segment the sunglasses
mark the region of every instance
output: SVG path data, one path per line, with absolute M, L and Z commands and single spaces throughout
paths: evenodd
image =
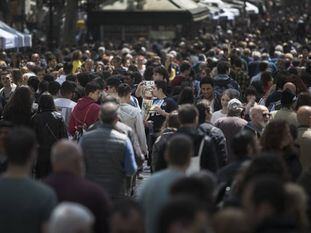
M 262 116 L 265 117 L 271 117 L 271 114 L 269 113 L 263 113 Z

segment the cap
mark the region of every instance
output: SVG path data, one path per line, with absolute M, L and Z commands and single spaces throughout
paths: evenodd
M 228 103 L 228 111 L 241 111 L 243 110 L 243 106 L 241 102 L 242 101 L 237 100 L 239 99 L 233 98 L 235 99 L 231 99 Z

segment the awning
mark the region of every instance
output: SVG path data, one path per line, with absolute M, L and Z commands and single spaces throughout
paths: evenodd
M 31 47 L 32 45 L 32 36 L 29 34 L 25 34 L 20 32 L 4 23 L 5 22 L 0 21 L 0 49 L 7 49 L 23 47 Z

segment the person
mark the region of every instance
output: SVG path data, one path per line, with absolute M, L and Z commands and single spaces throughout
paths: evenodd
M 194 104 L 194 96 L 193 89 L 190 87 L 184 87 L 180 93 L 178 97 L 177 105 L 178 103 L 178 105 L 187 104 Z
M 302 169 L 298 156 L 298 152 L 294 150 L 293 145 L 293 137 L 290 131 L 290 126 L 286 121 L 278 120 L 273 120 L 266 126 L 260 139 L 260 142 L 262 147 L 262 151 L 267 152 L 271 152 L 275 153 L 280 157 L 281 157 L 286 164 L 289 171 L 293 180 L 297 179 L 301 173 Z
M 60 112 L 66 124 L 66 126 L 68 126 L 71 113 L 76 105 L 77 103 L 71 100 L 73 97 L 75 89 L 75 84 L 69 81 L 65 81 L 61 84 L 60 91 L 61 97 L 54 99 L 55 106 L 57 111 Z
M 37 137 L 38 143 L 39 144 L 38 151 L 38 157 L 36 163 L 36 169 L 35 173 L 37 178 L 41 178 L 47 176 L 51 171 L 50 153 L 52 145 L 60 139 L 68 137 L 66 127 L 62 117 L 60 113 L 56 112 L 53 97 L 48 93 L 44 93 L 40 96 L 38 108 L 38 112 L 32 117 L 32 125 Z
M 100 86 L 95 82 L 88 82 L 85 88 L 85 96 L 78 100 L 77 104 L 74 108 L 70 116 L 68 127 L 68 132 L 73 136 L 82 128 L 87 128 L 98 120 L 98 118 L 100 107 L 97 103 L 100 97 Z
M 75 203 L 68 202 L 64 202 L 55 207 L 52 213 L 49 221 L 47 233 L 91 233 L 93 227 L 94 221 L 94 217 L 92 213 L 85 207 L 79 204 Z
M 186 104 L 179 107 L 178 112 L 178 118 L 181 126 L 176 133 L 179 134 L 184 134 L 190 137 L 192 141 L 194 150 L 193 156 L 191 160 L 191 164 L 186 173 L 192 173 L 197 172 L 200 170 L 208 170 L 212 172 L 216 172 L 219 167 L 217 155 L 215 149 L 215 145 L 210 137 L 202 133 L 198 129 L 198 111 L 194 105 Z
M 214 110 L 217 111 L 221 109 L 222 105 L 220 100 L 223 95 L 224 90 L 229 89 L 234 89 L 238 91 L 239 94 L 240 92 L 240 87 L 238 83 L 229 76 L 230 70 L 230 65 L 229 63 L 224 61 L 220 61 L 217 65 L 217 73 L 218 73 L 214 78 L 214 91 L 215 95 Z
M 247 125 L 245 125 L 244 129 L 248 130 L 252 133 L 257 136 L 258 140 L 261 137 L 264 127 L 268 124 L 270 119 L 271 115 L 269 112 L 268 108 L 262 105 L 256 105 L 250 109 L 250 117 L 251 121 L 248 122 Z
M 1 194 L 0 199 L 0 203 L 2 207 L 0 213 L 0 231 L 3 232 L 22 233 L 26 232 L 39 233 L 44 232 L 51 212 L 55 206 L 57 201 L 55 193 L 50 188 L 45 185 L 33 180 L 29 176 L 36 154 L 36 137 L 33 131 L 24 127 L 18 127 L 13 129 L 8 135 L 5 145 L 5 149 L 8 161 L 8 168 L 5 174 L 0 179 L 0 190 Z
M 165 67 L 161 66 L 158 66 L 154 68 L 153 73 L 153 80 L 155 81 L 159 80 L 166 81 L 167 84 L 169 84 L 169 74 Z
M 125 188 L 124 186 L 126 177 L 132 175 L 136 172 L 137 167 L 131 142 L 127 136 L 113 129 L 118 121 L 118 105 L 109 101 L 101 106 L 100 115 L 101 124 L 96 128 L 83 135 L 80 141 L 80 144 L 84 153 L 86 165 L 86 178 L 98 184 L 105 189 L 112 200 L 124 198 L 125 192 Z
M 78 73 L 81 69 L 82 63 L 81 58 L 82 60 L 82 52 L 79 50 L 75 50 L 72 54 L 72 66 L 73 64 L 72 72 L 73 74 Z
M 295 111 L 293 110 L 293 106 L 296 99 L 295 94 L 293 94 L 290 90 L 286 89 L 286 90 L 282 92 L 281 103 L 281 109 L 276 111 L 271 112 L 271 115 L 272 119 L 279 120 L 284 120 L 289 124 L 293 125 L 293 126 L 297 127 L 298 124 L 297 119 L 297 115 Z
M 232 161 L 233 157 L 233 154 L 230 145 L 233 138 L 238 132 L 246 126 L 247 122 L 247 121 L 241 118 L 241 114 L 243 110 L 243 106 L 241 102 L 237 99 L 234 98 L 228 102 L 228 115 L 225 117 L 220 118 L 215 122 L 215 126 L 220 129 L 221 129 L 226 139 L 228 154 L 228 162 Z
M 145 224 L 147 233 L 153 233 L 158 232 L 158 215 L 161 209 L 169 200 L 169 191 L 172 184 L 178 179 L 184 176 L 190 162 L 190 158 L 192 157 L 193 149 L 192 143 L 191 139 L 187 136 L 183 135 L 174 135 L 169 141 L 167 146 L 166 151 L 165 157 L 169 167 L 161 171 L 153 174 L 142 186 L 138 194 L 138 200 L 142 207 L 145 214 Z
M 153 146 L 152 151 L 151 159 L 152 163 L 151 165 L 152 167 L 152 171 L 155 172 L 162 170 L 166 168 L 167 168 L 167 164 L 165 160 L 165 156 L 164 156 L 168 140 L 174 135 L 180 126 L 180 124 L 178 118 L 178 111 L 175 110 L 169 114 L 162 128 L 161 134 L 160 135 L 156 140 Z
M 218 183 L 222 183 L 227 185 L 230 186 L 234 179 L 236 175 L 239 171 L 245 161 L 251 159 L 257 155 L 259 151 L 259 144 L 256 137 L 250 131 L 242 130 L 236 134 L 233 138 L 230 145 L 233 153 L 234 157 L 233 161 L 229 164 L 220 169 L 217 174 L 218 179 Z
M 171 86 L 174 87 L 178 86 L 182 86 L 184 82 L 190 81 L 191 65 L 188 61 L 184 61 L 180 64 L 179 69 L 179 74 L 176 76 L 174 78 L 171 82 Z
M 8 71 L 2 71 L 0 75 L 1 77 L 1 82 L 3 87 L 0 90 L 0 95 L 4 100 L 4 106 L 6 102 L 7 103 L 12 96 L 17 86 L 12 82 L 12 74 Z
M 226 165 L 228 161 L 227 152 L 227 148 L 226 139 L 222 131 L 218 128 L 211 124 L 211 118 L 212 116 L 210 103 L 206 100 L 202 100 L 196 104 L 199 114 L 199 125 L 198 130 L 201 132 L 205 135 L 209 136 L 213 140 L 218 160 L 218 164 L 220 168 Z
M 180 199 L 175 199 L 169 202 L 161 211 L 159 215 L 158 228 L 157 233 L 167 233 L 188 232 L 196 233 L 203 232 L 209 232 L 210 230 L 208 227 L 208 216 L 207 212 L 201 204 L 191 198 L 178 198 Z
M 139 108 L 134 107 L 129 104 L 131 95 L 131 89 L 129 85 L 127 84 L 120 84 L 118 88 L 117 87 L 117 91 L 120 101 L 120 108 L 119 115 L 121 122 L 125 123 L 127 125 L 132 128 L 138 139 L 141 151 L 145 155 L 149 154 L 148 153 L 147 143 L 146 138 L 144 126 L 143 117 L 141 112 Z
M 210 103 L 210 112 L 213 113 L 214 111 L 214 84 L 213 79 L 209 78 L 204 78 L 200 80 L 200 93 L 199 97 L 198 97 L 196 102 L 198 103 L 199 101 L 204 99 L 209 101 Z
M 297 143 L 299 146 L 300 151 L 300 155 L 299 157 L 302 167 L 304 171 L 309 169 L 311 166 L 310 154 L 311 148 L 311 107 L 309 106 L 303 106 L 298 109 L 297 113 L 298 127 L 298 132 Z
M 6 171 L 8 164 L 7 158 L 5 150 L 5 142 L 8 134 L 11 130 L 13 127 L 12 123 L 10 122 L 1 120 L 0 123 L 0 174 L 2 174 Z
M 276 177 L 266 176 L 260 176 L 249 181 L 243 193 L 243 206 L 245 210 L 248 217 L 248 221 L 254 228 L 254 233 L 271 232 L 282 232 L 286 233 L 293 232 L 299 232 L 299 226 L 292 218 L 288 218 L 287 213 L 288 206 L 285 187 L 281 180 L 277 179 Z
M 110 215 L 111 204 L 107 194 L 100 186 L 83 178 L 83 174 L 84 166 L 82 150 L 76 143 L 63 139 L 53 145 L 51 152 L 51 160 L 53 173 L 44 179 L 44 183 L 51 187 L 55 192 L 59 202 L 71 202 L 78 203 L 86 207 L 91 211 L 95 218 L 94 227 L 94 233 L 108 232 L 109 228 L 109 224 L 108 220 Z
M 21 86 L 17 88 L 16 89 L 16 90 L 5 107 L 3 113 L 3 118 L 4 120 L 12 122 L 15 126 L 26 126 L 30 127 L 31 125 L 32 108 L 33 100 L 33 94 L 31 90 L 28 86 Z
M 114 204 L 110 220 L 111 226 L 110 232 L 113 233 L 143 233 L 145 232 L 144 221 L 144 217 L 142 209 L 140 205 L 135 201 L 130 199 L 122 200 Z
M 228 110 L 228 103 L 231 99 L 236 98 L 238 98 L 237 94 L 234 89 L 227 89 L 222 93 L 221 100 L 221 104 L 222 108 L 220 110 L 213 112 L 211 119 L 211 123 L 214 124 L 220 118 L 227 116 Z

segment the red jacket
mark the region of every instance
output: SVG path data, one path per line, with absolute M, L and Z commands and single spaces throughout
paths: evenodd
M 84 124 L 88 127 L 94 123 L 99 120 L 99 115 L 100 105 L 96 103 L 93 99 L 87 96 L 86 96 L 79 99 L 70 116 L 70 118 L 68 126 L 68 130 L 71 135 L 75 135 L 74 134 L 78 126 L 83 126 Z

